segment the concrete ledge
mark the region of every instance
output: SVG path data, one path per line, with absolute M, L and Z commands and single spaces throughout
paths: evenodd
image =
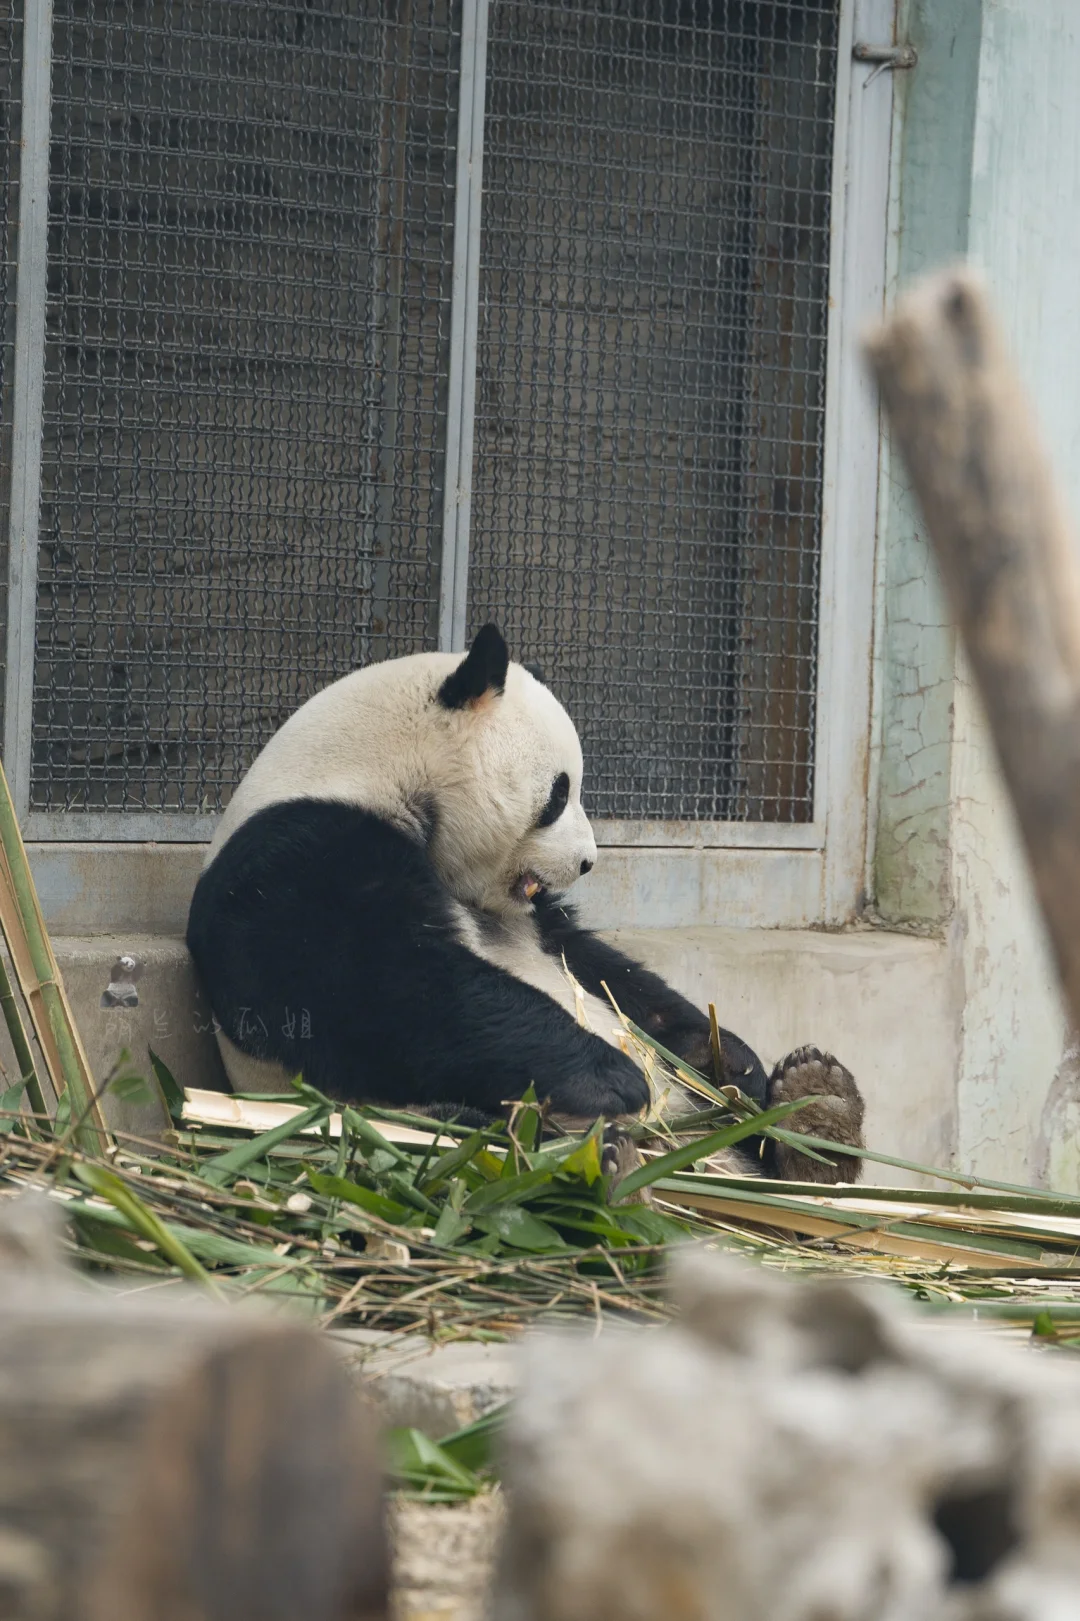
M 955 1073 L 959 1046 L 960 993 L 945 942 L 866 929 L 837 934 L 806 930 L 701 929 L 625 930 L 612 936 L 623 948 L 650 964 L 701 1007 L 714 1000 L 720 1022 L 740 1032 L 769 1063 L 799 1044 L 810 1043 L 833 1050 L 855 1074 L 867 1100 L 867 1141 L 888 1153 L 934 1165 L 951 1165 L 956 1133 Z M 59 935 L 53 941 L 96 1075 L 105 1075 L 125 1046 L 144 1065 L 151 1045 L 183 1085 L 228 1089 L 213 1036 L 211 1015 L 181 938 L 133 933 L 76 938 Z M 136 1009 L 100 1007 L 113 960 L 125 951 L 143 964 Z M 113 1122 L 124 1130 L 144 1131 L 154 1126 L 153 1112 L 115 1104 Z M 867 1175 L 874 1182 L 911 1183 L 910 1173 L 875 1166 Z M 2 1031 L 0 1056 L 10 1073 L 13 1061 Z

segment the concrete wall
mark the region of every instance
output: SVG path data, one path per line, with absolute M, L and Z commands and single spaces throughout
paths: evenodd
M 980 707 L 945 614 L 934 563 L 900 468 L 891 464 L 883 479 L 884 619 L 879 638 L 880 795 L 875 868 L 877 914 L 889 926 L 925 927 L 945 934 L 961 1015 L 956 1056 L 958 1162 L 982 1174 L 1020 1180 L 1045 1174 L 1052 1158 L 1057 1185 L 1079 1186 L 1076 1157 L 1047 1149 L 1058 1133 L 1045 1111 L 1064 1122 L 1075 1102 L 1070 1068 L 1056 1077 L 1064 1041 L 1062 1010 L 1039 916 Z M 1080 10 L 1072 0 L 910 0 L 903 25 L 921 53 L 918 69 L 900 85 L 894 164 L 893 286 L 965 252 L 986 274 L 1075 512 L 1080 512 L 1080 392 L 1066 357 L 1080 353 L 1080 210 L 1077 206 L 1080 177 Z
M 623 948 L 647 961 L 699 1005 L 716 1004 L 720 1022 L 739 1031 L 769 1063 L 796 1046 L 809 1042 L 835 1052 L 857 1076 L 866 1096 L 868 1142 L 892 1154 L 935 1166 L 949 1162 L 956 1133 L 954 1069 L 958 1019 L 944 942 L 870 930 L 842 934 L 707 928 L 621 931 L 612 936 Z M 225 1087 L 209 1010 L 179 938 L 129 933 L 115 936 L 55 938 L 54 945 L 95 1074 L 103 1077 L 127 1048 L 136 1067 L 148 1074 L 148 1047 L 163 1059 L 183 1086 Z M 121 952 L 133 954 L 142 966 L 137 1009 L 100 1007 L 111 964 Z M 136 1132 L 155 1129 L 155 1111 L 130 1103 L 110 1105 L 110 1117 L 116 1126 Z M 909 1184 L 918 1178 L 890 1167 L 868 1167 L 868 1180 L 888 1185 Z M 5 1034 L 0 1043 L 0 1060 L 11 1069 Z

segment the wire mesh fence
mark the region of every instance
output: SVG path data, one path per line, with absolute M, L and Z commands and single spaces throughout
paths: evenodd
M 672 5 L 663 0 L 503 0 L 492 10 L 485 158 L 476 444 L 469 585 L 475 618 L 501 617 L 524 653 L 548 669 L 582 731 L 592 811 L 622 819 L 803 821 L 811 816 L 833 106 L 835 92 L 837 7 L 808 3 Z
M 356 665 L 437 644 L 463 19 L 453 0 L 157 0 L 55 0 L 42 478 L 29 799 L 31 810 L 217 811 L 264 740 L 308 694 Z M 828 255 L 839 0 L 492 0 L 489 19 L 469 601 L 471 625 L 496 617 L 518 656 L 541 663 L 584 733 L 589 810 L 626 819 L 802 821 L 812 816 Z M 4 434 L 9 434 L 21 4 L 0 2 L 3 153 L 0 376 Z
M 13 404 L 18 247 L 18 194 L 21 116 L 22 0 L 0 0 L 0 469 L 5 470 L 0 477 L 0 581 L 7 580 L 10 513 L 10 470 L 12 466 Z M 3 701 L 7 637 L 7 592 L 0 587 L 0 707 Z
M 55 8 L 48 312 L 31 806 L 218 810 L 256 749 L 310 692 L 366 660 L 431 644 L 438 575 L 441 480 L 456 106 L 455 32 L 438 0 L 309 6 L 252 0 L 175 0 L 122 9 L 100 0 L 64 0 Z

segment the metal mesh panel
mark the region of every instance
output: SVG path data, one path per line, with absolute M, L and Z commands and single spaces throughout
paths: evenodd
M 22 0 L 0 0 L 0 723 L 2 718 L 6 666 L 8 547 L 10 513 L 17 257 L 18 253 L 18 181 L 21 128 L 20 108 L 21 94 Z
M 477 410 L 469 593 L 470 627 L 492 616 L 508 627 L 515 654 L 542 664 L 582 730 L 590 811 L 623 819 L 800 821 L 811 818 L 829 229 L 838 0 L 497 0 L 491 12 L 485 142 Z
M 458 70 L 458 35 L 441 0 L 292 0 L 134 0 L 58 0 L 55 14 L 45 417 L 31 808 L 217 809 L 269 733 L 314 690 L 362 661 L 432 646 L 436 611 L 442 478 Z

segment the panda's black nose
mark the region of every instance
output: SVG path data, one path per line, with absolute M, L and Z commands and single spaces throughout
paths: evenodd
M 580 875 L 585 875 L 592 870 L 594 864 L 592 860 L 583 859 L 580 865 Z

